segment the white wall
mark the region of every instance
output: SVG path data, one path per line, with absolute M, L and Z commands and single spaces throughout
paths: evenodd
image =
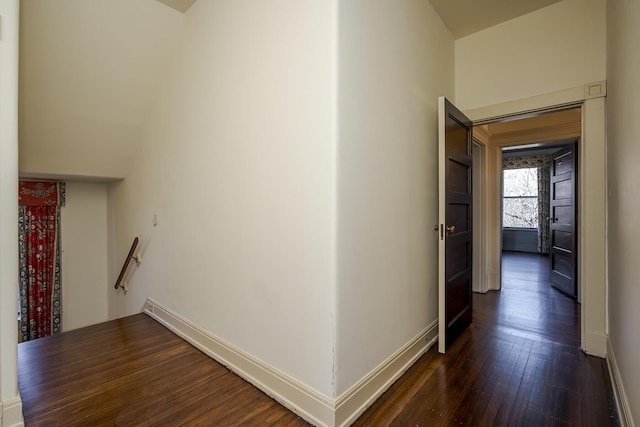
M 213 334 L 329 397 L 333 394 L 332 311 L 335 280 L 334 268 L 335 122 L 335 2 L 282 0 L 263 2 L 237 0 L 232 2 L 199 1 L 186 12 L 177 49 L 171 60 L 147 129 L 142 136 L 142 146 L 123 182 L 109 185 L 112 262 L 110 284 L 117 273 L 134 236 L 141 235 L 142 266 L 130 270 L 128 295 L 118 294 L 116 314 L 120 316 L 138 312 L 148 296 Z M 154 213 L 159 221 L 156 227 L 151 223 Z
M 607 14 L 607 61 L 608 95 L 607 99 L 608 181 L 610 195 L 608 200 L 609 274 L 609 330 L 610 340 L 618 365 L 632 414 L 636 424 L 640 421 L 640 343 L 638 332 L 640 321 L 640 290 L 637 264 L 640 251 L 640 225 L 637 220 L 640 202 L 637 184 L 640 180 L 640 147 L 638 143 L 640 106 L 639 102 L 640 96 L 640 55 L 637 42 L 640 38 L 640 4 L 633 0 L 608 1 Z
M 437 193 L 437 97 L 443 95 L 452 98 L 454 87 L 454 43 L 452 37 L 428 2 L 413 0 L 393 2 L 361 0 L 340 2 L 339 88 L 338 223 L 338 277 L 336 349 L 336 392 L 341 394 L 425 329 L 438 316 L 437 265 L 437 236 L 432 225 L 438 222 Z
M 0 425 L 22 425 L 21 401 L 18 394 L 17 379 L 17 289 L 18 267 L 17 227 L 18 171 L 18 96 L 17 88 L 18 76 L 18 36 L 19 0 L 0 0 L 0 13 L 2 28 L 2 37 L 0 37 L 0 99 L 0 207 L 0 282 Z
M 182 14 L 154 0 L 73 0 L 37 1 L 21 2 L 20 58 L 20 173 L 32 176 L 46 174 L 50 176 L 71 175 L 101 177 L 123 177 L 128 169 L 131 153 L 136 147 L 169 52 L 182 20 Z
M 62 301 L 63 313 L 62 320 L 63 332 L 106 321 L 108 317 L 108 292 L 116 292 L 108 285 L 107 254 L 107 183 L 90 183 L 66 181 L 66 204 L 61 209 L 62 277 Z
M 457 106 L 465 110 L 556 91 L 591 83 L 605 79 L 605 0 L 565 0 L 560 2 L 460 39 L 455 42 L 456 77 L 455 86 Z

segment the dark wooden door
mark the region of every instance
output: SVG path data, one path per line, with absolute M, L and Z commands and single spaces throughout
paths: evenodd
M 439 294 L 439 351 L 443 353 L 471 323 L 472 318 L 472 122 L 445 98 L 439 98 L 439 115 L 440 197 L 440 223 L 438 228 L 440 243 Z
M 550 280 L 552 285 L 574 298 L 577 298 L 577 286 L 576 277 L 577 273 L 576 196 L 576 166 L 577 162 L 576 149 L 575 143 L 552 154 L 550 185 L 551 185 L 550 216 L 550 257 L 551 271 Z

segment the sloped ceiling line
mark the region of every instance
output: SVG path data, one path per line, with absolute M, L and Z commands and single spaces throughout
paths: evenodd
M 518 17 L 556 3 L 561 0 L 439 0 L 430 0 L 432 5 L 456 40 L 457 39 Z
M 194 4 L 196 0 L 156 0 L 182 13 L 184 13 Z

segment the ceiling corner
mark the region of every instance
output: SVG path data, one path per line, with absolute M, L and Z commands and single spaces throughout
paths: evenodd
M 505 0 L 428 0 L 447 27 L 455 40 L 482 30 L 543 8 L 558 2 L 561 0 L 527 0 L 523 1 Z
M 182 13 L 184 13 L 198 0 L 156 0 Z

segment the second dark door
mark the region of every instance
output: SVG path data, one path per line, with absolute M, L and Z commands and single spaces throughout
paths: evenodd
M 576 279 L 577 267 L 576 196 L 576 145 L 575 143 L 552 154 L 550 183 L 551 187 L 550 214 L 550 239 L 551 283 L 557 288 L 573 298 L 577 298 L 577 283 Z

